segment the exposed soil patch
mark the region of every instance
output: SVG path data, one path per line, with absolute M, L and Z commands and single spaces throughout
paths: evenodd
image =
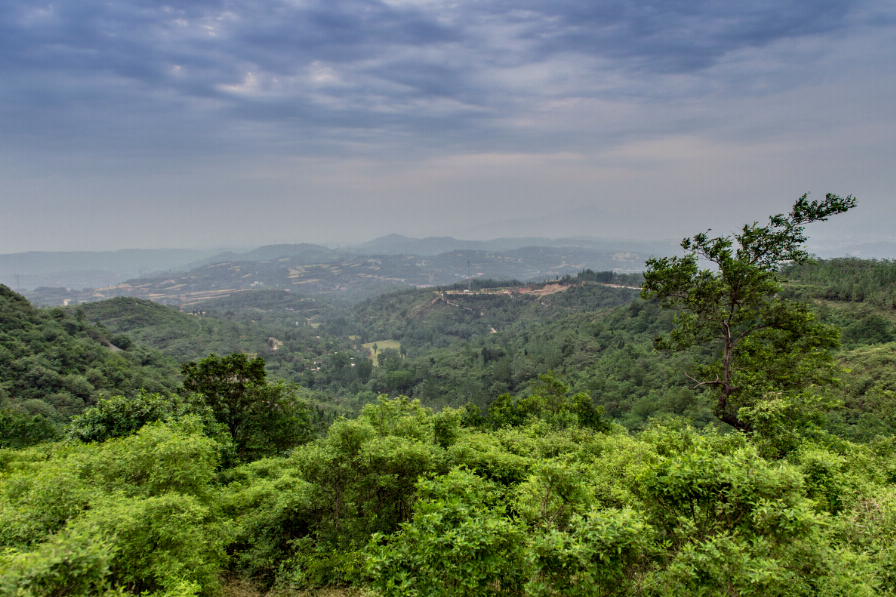
M 519 294 L 530 294 L 541 297 L 567 290 L 572 286 L 555 283 L 556 284 L 548 284 L 540 288 L 522 287 L 515 290 L 512 292 Z

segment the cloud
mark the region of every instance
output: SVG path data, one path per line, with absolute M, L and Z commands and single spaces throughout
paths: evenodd
M 49 117 L 67 122 L 98 117 L 161 121 L 175 113 L 193 118 L 200 129 L 210 117 L 219 127 L 239 132 L 242 121 L 278 122 L 286 131 L 315 130 L 318 135 L 341 137 L 347 131 L 387 131 L 396 135 L 444 134 L 448 143 L 458 130 L 483 130 L 500 143 L 505 134 L 517 139 L 506 117 L 541 109 L 551 102 L 620 97 L 661 98 L 675 85 L 650 89 L 657 76 L 698 75 L 738 52 L 805 37 L 835 34 L 860 18 L 860 4 L 842 1 L 775 3 L 579 1 L 389 2 L 366 0 L 247 1 L 236 4 L 221 1 L 175 2 L 72 0 L 37 6 L 32 1 L 10 0 L 0 11 L 0 70 L 6 80 L 2 97 L 21 124 Z M 139 116 L 126 111 L 135 101 Z
M 146 189 L 128 191 L 126 181 L 151 181 L 163 173 L 171 190 L 267 169 L 278 182 L 262 191 L 276 197 L 309 187 L 307 197 L 327 196 L 329 187 L 348 203 L 361 200 L 365 185 L 405 206 L 430 185 L 461 181 L 482 206 L 504 210 L 522 192 L 521 202 L 534 206 L 558 187 L 570 192 L 565 207 L 575 207 L 588 184 L 631 185 L 619 176 L 672 176 L 637 188 L 645 194 L 706 172 L 706 161 L 724 153 L 727 173 L 738 162 L 767 165 L 769 152 L 791 161 L 803 151 L 835 162 L 848 176 L 851 160 L 874 163 L 893 146 L 886 136 L 896 95 L 895 8 L 883 0 L 798 0 L 743 2 L 676 0 L 476 0 L 172 0 L 6 0 L 0 4 L 0 173 L 26 196 L 40 196 L 81 185 L 85 196 L 147 197 Z M 183 201 L 204 205 L 208 192 L 183 193 Z M 835 137 L 852 155 L 821 148 Z M 887 188 L 891 177 L 883 177 L 873 188 Z M 43 179 L 39 173 L 53 167 L 53 176 Z M 311 160 L 319 166 L 294 168 Z

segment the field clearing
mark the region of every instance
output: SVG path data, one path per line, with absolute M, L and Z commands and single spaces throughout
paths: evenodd
M 378 366 L 378 356 L 381 351 L 387 348 L 392 348 L 399 351 L 401 345 L 399 341 L 389 339 L 387 340 L 380 340 L 373 342 L 363 344 L 362 346 L 367 350 L 368 356 L 373 362 L 373 366 Z M 377 355 L 374 357 L 373 350 L 373 344 L 377 344 Z

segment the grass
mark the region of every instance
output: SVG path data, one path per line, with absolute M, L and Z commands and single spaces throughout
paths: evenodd
M 391 348 L 399 350 L 401 345 L 399 341 L 388 339 L 390 340 L 379 340 L 374 342 L 366 343 L 362 345 L 367 351 L 369 356 L 373 362 L 373 366 L 378 366 L 378 356 L 381 351 L 387 348 Z M 377 355 L 373 355 L 373 344 L 377 344 Z

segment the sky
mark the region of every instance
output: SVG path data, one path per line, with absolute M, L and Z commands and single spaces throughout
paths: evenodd
M 484 238 L 536 231 L 542 221 L 548 236 L 679 238 L 710 228 L 723 233 L 788 209 L 802 193 L 855 195 L 857 208 L 809 231 L 820 240 L 866 242 L 896 239 L 896 4 L 889 0 L 758 0 L 749 2 L 678 0 L 199 0 L 160 2 L 149 0 L 2 0 L 0 18 L 0 253 L 42 250 L 249 246 L 284 242 L 359 243 L 390 233 Z

